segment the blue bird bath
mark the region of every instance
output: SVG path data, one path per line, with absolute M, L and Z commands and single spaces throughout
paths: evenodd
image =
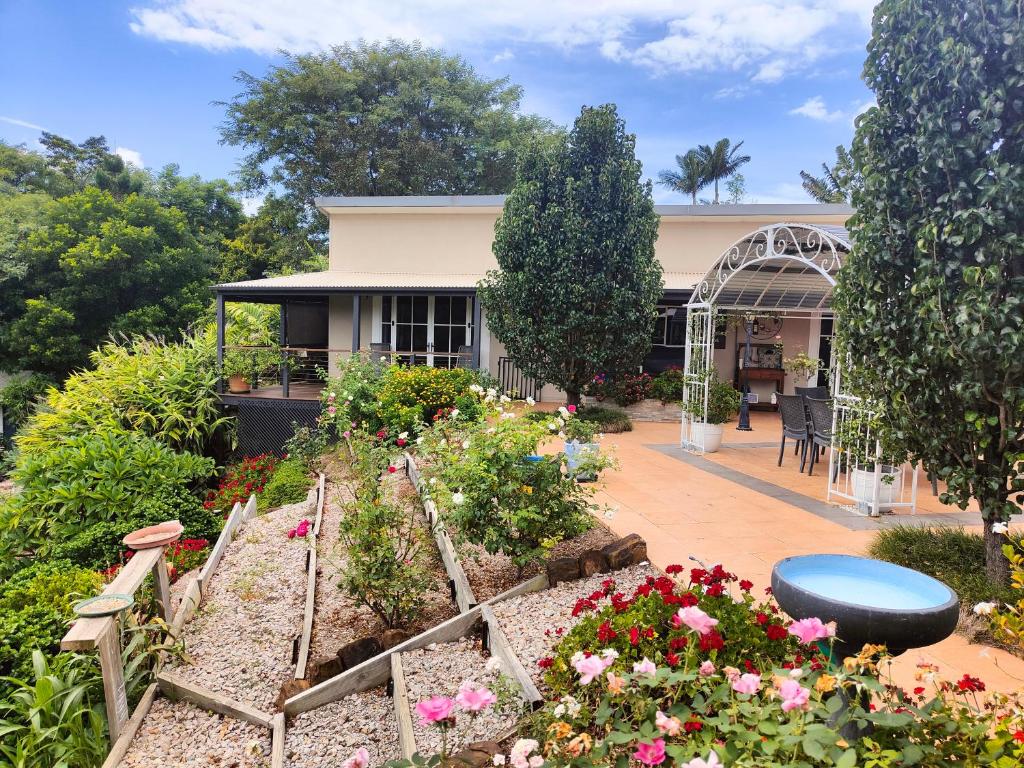
M 959 601 L 955 592 L 942 582 L 917 571 L 879 560 L 840 554 L 821 554 L 786 558 L 775 564 L 772 574 L 772 590 L 781 608 L 795 619 L 818 617 L 824 622 L 835 621 L 837 626 L 835 650 L 839 658 L 857 653 L 866 643 L 885 645 L 891 654 L 898 654 L 910 648 L 927 646 L 943 640 L 954 631 L 959 617 Z

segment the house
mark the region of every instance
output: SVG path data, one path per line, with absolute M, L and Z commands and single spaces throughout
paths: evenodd
M 224 302 L 267 302 L 282 306 L 281 344 L 293 361 L 279 385 L 240 395 L 224 394 L 225 403 L 244 408 L 257 400 L 265 415 L 272 409 L 306 413 L 318 405 L 317 367 L 333 370 L 354 351 L 392 356 L 402 362 L 440 366 L 470 366 L 487 370 L 508 387 L 541 400 L 560 399 L 554 386 L 539 388 L 523 377 L 487 328 L 487 319 L 476 300 L 475 285 L 496 263 L 491 249 L 495 224 L 501 212 L 504 196 L 412 196 L 404 197 L 326 197 L 315 202 L 329 218 L 329 271 L 215 285 L 222 331 Z M 656 205 L 660 220 L 656 254 L 664 269 L 664 293 L 650 353 L 643 366 L 653 372 L 684 364 L 685 306 L 696 285 L 731 246 L 758 229 L 783 222 L 798 222 L 816 227 L 841 228 L 853 211 L 849 206 L 832 204 L 746 204 L 738 205 Z M 770 339 L 788 354 L 802 349 L 815 356 L 831 334 L 830 322 L 819 312 L 772 323 Z M 715 364 L 723 378 L 734 378 L 737 366 L 737 342 L 742 333 L 732 324 L 715 329 Z

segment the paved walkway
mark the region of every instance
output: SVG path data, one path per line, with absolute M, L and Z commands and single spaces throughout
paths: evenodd
M 635 532 L 646 538 L 650 560 L 661 567 L 695 557 L 706 563 L 719 563 L 762 588 L 770 583 L 771 567 L 782 557 L 813 553 L 863 554 L 876 529 L 897 522 L 921 523 L 980 524 L 975 516 L 941 504 L 924 483 L 919 492 L 920 515 L 885 516 L 876 521 L 825 504 L 827 468 L 810 478 L 798 472 L 798 463 L 789 452 L 781 469 L 776 467 L 778 426 L 776 414 L 754 414 L 754 432 L 738 433 L 728 425 L 722 452 L 697 458 L 678 449 L 679 424 L 636 423 L 634 432 L 605 436 L 605 446 L 613 446 L 621 468 L 606 473 L 596 499 L 615 511 L 608 524 L 619 535 Z M 971 644 L 957 634 L 937 645 L 904 654 L 894 666 L 895 680 L 911 688 L 915 664 L 922 660 L 939 665 L 942 676 L 953 679 L 967 673 L 981 677 L 992 689 L 1008 691 L 1024 688 L 1024 661 L 997 649 Z

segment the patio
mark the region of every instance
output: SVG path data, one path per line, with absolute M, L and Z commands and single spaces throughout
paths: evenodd
M 621 468 L 605 473 L 597 500 L 615 512 L 607 523 L 616 534 L 636 533 L 646 538 L 650 560 L 661 568 L 671 563 L 686 563 L 691 555 L 707 563 L 721 562 L 730 570 L 755 582 L 758 591 L 769 585 L 772 565 L 786 556 L 815 553 L 864 554 L 876 529 L 897 523 L 981 526 L 977 514 L 942 505 L 921 476 L 918 515 L 903 513 L 873 519 L 827 504 L 827 469 L 808 478 L 791 452 L 777 468 L 779 425 L 776 413 L 751 413 L 752 432 L 742 433 L 727 425 L 721 452 L 696 456 L 680 449 L 678 423 L 635 423 L 633 432 L 605 436 L 604 444 L 617 455 Z M 939 644 L 898 657 L 893 671 L 897 681 L 912 688 L 916 662 L 923 660 L 939 665 L 945 678 L 967 673 L 981 677 L 993 690 L 1017 690 L 1024 682 L 1024 661 L 997 649 L 972 644 L 958 634 Z

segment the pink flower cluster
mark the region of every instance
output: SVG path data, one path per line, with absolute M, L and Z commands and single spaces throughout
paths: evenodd
M 360 748 L 342 763 L 341 768 L 368 768 L 370 759 L 368 751 L 364 748 Z
M 579 652 L 572 657 L 572 665 L 580 675 L 580 684 L 587 685 L 613 664 L 618 655 L 614 649 L 606 648 L 600 656 Z
M 818 640 L 834 637 L 835 633 L 835 627 L 834 623 L 825 624 L 818 618 L 814 617 L 799 620 L 792 623 L 788 629 L 789 634 L 793 635 L 799 639 L 802 644 L 809 645 Z
M 450 725 L 454 720 L 454 712 L 456 705 L 464 711 L 475 715 L 492 707 L 497 701 L 497 696 L 486 687 L 468 681 L 463 683 L 454 699 L 443 696 L 435 696 L 421 701 L 416 704 L 415 710 L 422 724 L 426 725 L 433 724 L 444 726 Z
M 805 709 L 809 707 L 810 690 L 802 685 L 795 679 L 787 678 L 778 686 L 778 692 L 782 699 L 782 703 L 781 708 L 786 712 L 796 709 Z
M 710 633 L 714 627 L 718 625 L 719 621 L 711 617 L 698 607 L 694 606 L 687 606 L 679 609 L 672 620 L 673 626 L 677 628 L 684 624 L 692 630 L 697 632 L 702 635 Z
M 301 538 L 305 538 L 309 532 L 311 527 L 311 522 L 307 519 L 302 519 L 296 527 L 288 531 L 287 535 L 289 539 L 293 539 L 297 537 Z

